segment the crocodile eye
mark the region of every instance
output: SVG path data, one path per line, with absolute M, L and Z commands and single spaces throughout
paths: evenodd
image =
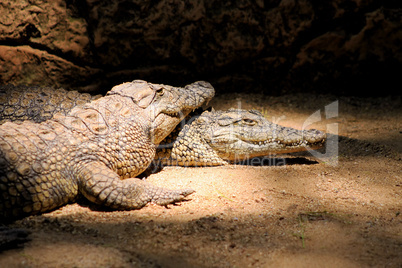
M 257 121 L 250 119 L 245 118 L 247 119 L 242 119 L 242 121 L 244 124 L 252 126 L 252 125 L 256 125 L 257 123 Z
M 156 91 L 158 95 L 163 96 L 164 94 L 164 89 L 165 88 L 161 87 L 156 90 Z

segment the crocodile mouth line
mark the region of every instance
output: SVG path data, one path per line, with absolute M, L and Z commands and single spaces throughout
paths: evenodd
M 279 145 L 290 146 L 290 147 L 295 146 L 309 146 L 311 147 L 323 145 L 324 141 L 320 141 L 313 143 L 309 143 L 309 142 L 305 140 L 294 142 L 285 142 L 278 140 L 272 140 L 254 141 L 250 141 L 241 139 L 242 143 L 243 142 L 257 146 L 263 146 L 269 144 L 275 144 L 275 143 Z
M 307 140 L 303 140 L 291 142 L 286 142 L 282 140 L 275 139 L 259 140 L 258 141 L 248 140 L 243 137 L 237 137 L 233 139 L 230 140 L 220 137 L 221 138 L 215 137 L 214 142 L 215 143 L 233 144 L 237 142 L 241 142 L 245 144 L 252 145 L 250 146 L 262 147 L 270 145 L 277 145 L 290 148 L 301 147 L 301 146 L 310 147 L 317 147 L 321 146 L 325 143 L 325 139 L 323 140 L 319 140 L 316 142 L 310 142 Z
M 184 108 L 184 109 L 178 112 L 172 112 L 164 111 L 163 114 L 165 114 L 171 117 L 180 119 L 184 119 L 187 115 L 188 114 L 195 111 L 197 109 L 195 108 Z
M 165 112 L 167 113 L 163 113 L 171 117 L 178 118 L 180 118 L 180 113 L 179 112 L 173 113 Z

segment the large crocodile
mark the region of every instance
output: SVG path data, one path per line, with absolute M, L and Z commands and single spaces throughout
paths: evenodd
M 190 189 L 178 190 L 170 190 L 154 186 L 145 181 L 133 178 L 145 170 L 154 157 L 156 145 L 166 137 L 188 113 L 211 99 L 215 93 L 213 87 L 208 82 L 197 82 L 182 88 L 153 84 L 137 80 L 114 87 L 106 96 L 83 105 L 75 107 L 66 115 L 57 112 L 51 119 L 39 124 L 28 121 L 19 124 L 7 122 L 0 127 L 0 218 L 6 219 L 45 212 L 74 201 L 81 194 L 90 201 L 116 209 L 138 209 L 151 202 L 161 205 L 165 205 L 182 200 L 194 191 Z
M 270 122 L 259 112 L 254 110 L 250 111 L 239 109 L 230 109 L 226 111 L 206 111 L 201 114 L 192 113 L 177 126 L 157 147 L 154 164 L 151 170 L 158 166 L 170 165 L 191 166 L 210 166 L 223 165 L 234 162 L 261 156 L 302 151 L 321 147 L 325 143 L 326 133 L 314 129 L 302 131 L 281 126 Z M 67 114 L 72 107 L 88 102 L 92 99 L 98 99 L 100 95 L 92 96 L 88 94 L 81 94 L 75 91 L 68 91 L 61 89 L 19 86 L 15 87 L 11 85 L 0 87 L 0 98 L 2 105 L 0 105 L 0 124 L 6 121 L 19 121 L 30 120 L 36 122 L 41 122 L 52 117 L 56 112 Z

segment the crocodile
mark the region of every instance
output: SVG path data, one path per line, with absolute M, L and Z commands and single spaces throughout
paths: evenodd
M 152 185 L 146 181 L 133 178 L 146 169 L 154 158 L 156 147 L 180 122 L 188 113 L 206 103 L 214 96 L 214 89 L 209 83 L 201 81 L 188 85 L 183 88 L 149 83 L 141 80 L 137 80 L 113 87 L 106 96 L 75 107 L 66 115 L 59 113 L 54 114 L 52 119 L 39 123 L 28 121 L 20 123 L 7 122 L 0 127 L 0 219 L 16 218 L 46 212 L 75 201 L 78 196 L 83 196 L 90 201 L 113 209 L 122 210 L 138 209 L 151 202 L 162 206 L 181 201 L 195 191 L 191 189 L 172 190 Z
M 269 121 L 259 111 L 253 110 L 234 109 L 233 108 L 223 111 L 205 111 L 199 116 L 194 117 L 185 124 L 181 124 L 163 141 L 159 144 L 155 159 L 159 165 L 200 166 L 210 166 L 225 165 L 229 163 L 235 163 L 242 160 L 274 154 L 279 154 L 303 151 L 309 149 L 316 149 L 320 148 L 324 145 L 326 138 L 326 133 L 315 129 L 299 130 L 289 127 L 284 127 Z M 172 136 L 176 139 L 171 140 Z M 176 130 L 181 127 L 180 131 Z
M 153 164 L 148 170 L 147 174 L 166 165 L 191 166 L 212 166 L 223 165 L 262 156 L 303 151 L 309 149 L 316 149 L 322 147 L 327 137 L 324 132 L 312 129 L 303 131 L 281 126 L 270 122 L 259 112 L 255 110 L 230 109 L 225 111 L 199 111 L 190 113 L 158 146 Z M 92 96 L 88 94 L 81 94 L 75 91 L 69 92 L 63 89 L 17 86 L 2 86 L 0 90 L 0 98 L 2 102 L 0 109 L 0 124 L 10 120 L 15 122 L 29 120 L 36 122 L 41 122 L 52 117 L 54 113 L 59 112 L 67 114 L 72 107 L 100 97 L 100 95 Z

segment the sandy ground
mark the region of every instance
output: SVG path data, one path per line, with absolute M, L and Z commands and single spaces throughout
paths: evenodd
M 255 160 L 252 165 L 235 165 L 199 168 L 167 167 L 147 179 L 154 184 L 172 188 L 192 188 L 196 190 L 189 200 L 168 208 L 151 205 L 136 211 L 108 211 L 83 201 L 39 216 L 34 216 L 15 222 L 11 226 L 29 230 L 31 240 L 18 249 L 11 249 L 0 253 L 0 267 L 402 267 L 402 134 L 402 106 L 400 97 L 368 99 L 345 97 L 302 95 L 274 97 L 255 95 L 226 95 L 216 97 L 211 104 L 217 109 L 226 109 L 230 107 L 261 110 L 270 119 L 283 125 L 300 128 L 309 117 L 320 109 L 321 120 L 311 126 L 329 132 L 333 142 L 331 148 L 313 156 L 309 152 L 292 155 L 272 156 L 259 163 Z

